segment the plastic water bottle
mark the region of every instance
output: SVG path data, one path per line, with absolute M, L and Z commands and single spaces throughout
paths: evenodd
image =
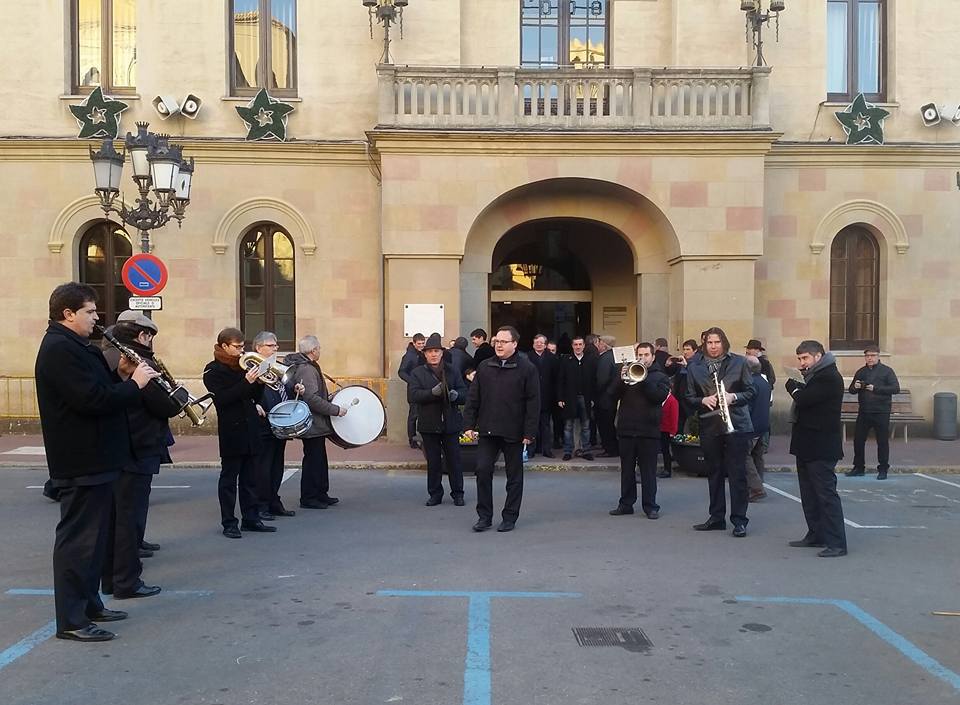
M 525 463 L 529 461 L 529 457 L 528 446 L 529 445 L 525 444 L 523 446 L 522 458 L 522 462 Z

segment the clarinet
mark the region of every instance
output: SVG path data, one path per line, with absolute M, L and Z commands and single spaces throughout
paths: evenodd
M 95 329 L 100 332 L 104 339 L 119 351 L 122 355 L 138 365 L 145 363 L 149 365 L 149 362 L 134 350 L 128 346 L 120 342 L 115 336 L 100 325 L 95 325 Z M 152 381 L 160 385 L 167 394 L 172 396 L 175 390 L 163 375 L 152 378 Z
M 174 388 L 173 398 L 179 403 L 183 403 L 182 414 L 187 416 L 190 420 L 193 426 L 198 427 L 202 425 L 205 421 L 205 414 L 207 407 L 203 406 L 202 402 L 212 397 L 212 393 L 198 399 L 192 396 L 189 391 L 177 382 L 158 355 L 154 355 L 153 360 L 161 374 Z M 175 394 L 182 391 L 180 399 Z M 185 397 L 185 402 L 180 401 Z M 199 410 L 194 407 L 198 406 Z

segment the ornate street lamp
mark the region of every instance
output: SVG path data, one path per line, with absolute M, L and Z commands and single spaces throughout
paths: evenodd
M 140 234 L 141 252 L 147 253 L 151 251 L 150 231 L 165 226 L 172 217 L 182 224 L 186 208 L 190 201 L 190 192 L 195 160 L 183 160 L 181 146 L 169 144 L 167 136 L 150 133 L 146 122 L 137 122 L 137 135 L 126 133 L 125 150 L 117 151 L 111 138 L 104 139 L 98 152 L 90 148 L 90 158 L 94 165 L 95 191 L 105 214 L 116 213 L 124 223 L 136 227 Z M 116 205 L 126 154 L 129 154 L 133 170 L 132 176 L 139 193 L 135 207 L 128 207 L 122 200 Z M 152 188 L 154 201 L 150 197 Z
M 763 0 L 741 0 L 741 11 L 745 12 L 746 18 L 746 41 L 751 44 L 751 33 L 752 35 L 752 44 L 756 51 L 756 66 L 764 66 L 762 29 L 764 24 L 769 23 L 771 19 L 775 19 L 776 41 L 779 42 L 779 13 L 785 10 L 785 0 L 768 0 L 768 11 L 763 10 Z
M 403 11 L 408 5 L 408 0 L 362 0 L 362 5 L 368 9 L 371 40 L 373 36 L 373 25 L 374 19 L 384 27 L 384 47 L 380 62 L 386 64 L 392 63 L 389 52 L 390 40 L 390 26 L 395 23 L 399 24 L 400 38 L 403 39 Z

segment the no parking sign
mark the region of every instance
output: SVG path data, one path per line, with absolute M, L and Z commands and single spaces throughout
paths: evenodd
M 167 268 L 161 260 L 152 254 L 142 253 L 131 256 L 124 264 L 121 272 L 123 284 L 132 294 L 140 296 L 152 296 L 157 294 L 165 287 L 168 277 Z

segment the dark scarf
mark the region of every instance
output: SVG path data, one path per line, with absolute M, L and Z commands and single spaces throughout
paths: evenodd
M 222 364 L 235 371 L 243 372 L 239 362 L 239 357 L 234 357 L 222 349 L 220 345 L 215 345 L 214 350 L 214 359 Z
M 827 367 L 831 365 L 835 365 L 835 356 L 830 352 L 825 352 L 821 359 L 809 368 L 805 370 L 801 370 L 804 384 L 808 384 L 815 376 Z M 796 402 L 792 401 L 791 405 L 790 416 L 791 423 L 796 423 L 798 416 Z

